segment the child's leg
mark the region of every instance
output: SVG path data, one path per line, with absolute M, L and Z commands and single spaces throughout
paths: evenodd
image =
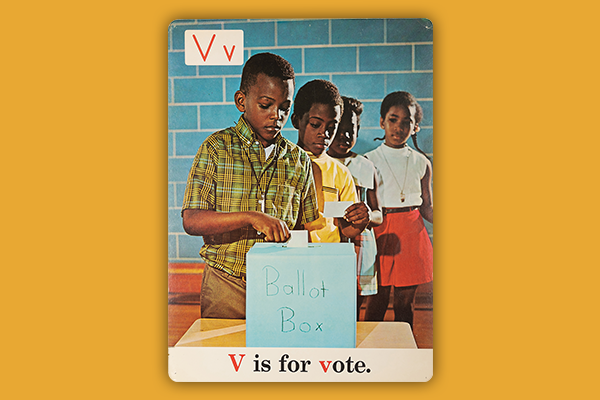
M 416 293 L 417 285 L 412 286 L 402 287 L 394 287 L 394 307 L 395 321 L 408 322 L 412 329 L 413 317 L 412 304 Z
M 365 321 L 383 321 L 385 314 L 387 310 L 387 306 L 389 302 L 390 292 L 391 286 L 378 286 L 378 293 L 374 295 L 368 297 L 365 316 Z

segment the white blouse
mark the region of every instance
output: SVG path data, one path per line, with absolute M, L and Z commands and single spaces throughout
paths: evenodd
M 374 164 L 363 156 L 357 154 L 353 154 L 348 157 L 338 159 L 351 171 L 355 185 L 369 189 L 374 189 L 374 182 L 376 171 Z
M 421 180 L 425 175 L 427 166 L 430 162 L 423 155 L 407 146 L 403 148 L 399 149 L 392 148 L 384 144 L 364 155 L 376 166 L 378 173 L 379 194 L 381 206 L 387 208 L 418 206 L 422 204 L 421 189 Z M 400 200 L 404 196 L 404 201 Z

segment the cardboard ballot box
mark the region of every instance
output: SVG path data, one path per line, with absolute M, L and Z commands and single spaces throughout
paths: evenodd
M 356 344 L 356 257 L 353 243 L 312 243 L 305 247 L 287 247 L 281 244 L 271 243 L 256 243 L 247 254 L 246 346 L 251 347 L 307 347 L 354 348 Z

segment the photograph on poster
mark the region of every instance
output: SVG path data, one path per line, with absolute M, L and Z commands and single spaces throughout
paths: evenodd
M 168 325 L 169 375 L 176 381 L 429 381 L 433 368 L 433 25 L 428 19 L 313 19 L 205 20 L 173 20 L 168 29 Z

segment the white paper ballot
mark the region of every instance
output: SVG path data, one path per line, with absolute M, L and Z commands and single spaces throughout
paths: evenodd
M 337 202 L 325 202 L 324 207 L 323 216 L 327 218 L 332 217 L 339 218 L 344 217 L 344 213 L 347 208 L 354 203 L 351 201 L 341 201 Z
M 308 247 L 308 231 L 306 230 L 293 230 L 291 231 L 290 232 L 291 236 L 287 243 L 286 244 L 287 247 Z

